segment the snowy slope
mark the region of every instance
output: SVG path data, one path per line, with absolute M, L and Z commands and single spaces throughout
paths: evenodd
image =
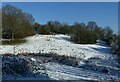
M 109 72 L 109 73 L 99 72 L 104 69 L 105 69 L 104 65 L 100 67 L 95 66 L 96 64 L 94 60 L 94 63 L 90 68 L 89 65 L 85 64 L 85 68 L 83 64 L 83 67 L 75 67 L 67 65 L 62 64 L 55 62 L 43 62 L 43 61 L 48 59 L 46 59 L 47 57 L 42 58 L 41 56 L 37 56 L 37 57 L 33 55 L 27 56 L 22 55 L 16 56 L 17 57 L 10 55 L 12 56 L 6 56 L 6 58 L 4 58 L 5 56 L 2 58 L 4 59 L 3 62 L 3 66 L 5 69 L 3 69 L 5 74 L 4 73 L 2 79 L 7 80 L 95 80 L 93 81 L 98 80 L 96 81 L 109 80 L 120 81 L 119 75 L 120 75 L 119 69 L 118 69 L 115 67 L 111 67 L 111 71 L 110 69 Z M 14 68 L 18 70 L 19 69 L 21 69 L 21 71 L 20 73 L 16 75 L 15 72 Z M 10 74 L 8 69 L 5 68 L 7 68 L 9 67 L 14 71 L 14 75 L 13 73 Z M 26 62 L 27 61 L 29 66 L 31 67 L 28 69 L 23 62 Z M 103 64 L 99 59 L 95 60 L 98 61 L 102 63 L 101 65 Z M 106 66 L 107 70 L 108 69 L 110 68 Z M 98 68 L 96 69 L 98 70 L 94 70 L 94 68 Z M 114 74 L 110 73 L 111 72 L 114 72 Z M 21 68 L 21 64 L 23 65 Z M 31 71 L 31 72 L 28 71 L 32 70 Z M 90 69 L 85 69 L 88 68 Z M 22 71 L 22 76 L 21 74 Z M 17 65 L 17 69 L 16 67 Z M 22 59 L 23 58 L 25 59 Z
M 81 44 L 75 44 L 69 41 L 70 37 L 71 36 L 63 35 L 34 35 L 36 36 L 32 36 L 25 39 L 29 40 L 25 43 L 20 45 L 4 45 L 0 46 L 0 51 L 1 49 L 0 53 L 2 54 L 9 53 L 15 53 L 13 54 L 22 53 L 50 53 L 50 52 L 54 53 L 58 53 L 59 55 L 63 55 L 75 57 L 80 58 L 85 58 L 85 59 L 95 56 L 101 56 L 99 57 L 110 56 L 107 54 L 111 52 L 110 51 L 109 47 L 102 46 L 98 44 L 89 44 L 85 45 Z
M 119 77 L 120 75 L 120 69 L 116 66 L 119 66 L 120 67 L 118 62 L 116 60 L 116 56 L 112 54 L 111 53 L 111 48 L 106 46 L 105 43 L 105 42 L 99 40 L 98 39 L 96 44 L 77 44 L 70 42 L 70 36 L 64 35 L 34 35 L 36 36 L 31 36 L 27 38 L 26 37 L 27 42 L 23 44 L 19 45 L 0 45 L 0 54 L 4 54 L 9 53 L 13 54 L 24 53 L 56 53 L 59 55 L 63 55 L 73 57 L 75 57 L 83 60 L 77 60 L 79 63 L 80 64 L 76 67 L 71 66 L 64 64 L 63 64 L 56 62 L 50 62 L 52 61 L 45 63 L 47 62 L 42 63 L 45 68 L 44 70 L 34 70 L 32 71 L 36 73 L 40 73 L 40 74 L 44 72 L 47 76 L 48 75 L 47 77 L 43 75 L 39 75 L 35 77 L 29 76 L 31 77 L 18 77 L 10 75 L 4 75 L 4 79 L 15 79 L 16 77 L 16 80 L 20 79 L 37 79 L 46 79 L 63 80 L 61 79 L 68 80 L 77 80 L 81 79 L 88 80 L 116 80 L 120 81 Z M 23 59 L 27 59 L 26 60 L 30 58 L 30 62 L 31 61 L 36 64 L 36 68 L 41 68 L 40 64 L 41 59 L 40 59 L 41 57 L 28 56 Z M 43 59 L 46 60 L 46 59 L 47 58 Z
M 105 74 L 103 73 L 99 73 L 95 71 L 85 70 L 87 69 L 73 67 L 69 66 L 61 65 L 53 63 L 50 63 L 46 64 L 46 66 L 47 70 L 48 68 L 47 72 L 48 76 L 54 79 L 59 80 L 63 80 L 61 79 L 68 80 L 82 80 L 80 79 L 89 80 L 114 80 L 112 79 L 116 80 L 120 80 L 118 76 L 114 76 Z

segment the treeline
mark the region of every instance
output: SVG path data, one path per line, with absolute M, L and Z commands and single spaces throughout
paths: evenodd
M 22 10 L 13 6 L 9 5 L 5 5 L 2 9 L 2 38 L 9 39 L 13 40 L 17 38 L 24 38 L 28 36 L 30 36 L 36 34 L 66 34 L 71 36 L 71 40 L 75 43 L 84 44 L 92 44 L 96 43 L 96 40 L 99 39 L 106 41 L 107 44 L 112 46 L 113 50 L 113 52 L 119 54 L 120 49 L 120 45 L 118 44 L 120 40 L 120 37 L 118 35 L 114 34 L 113 35 L 113 31 L 110 27 L 106 27 L 104 28 L 97 25 L 96 22 L 92 21 L 89 21 L 88 24 L 82 23 L 77 22 L 72 25 L 70 25 L 66 23 L 61 23 L 57 21 L 50 21 L 46 24 L 42 25 L 38 23 L 36 23 L 34 18 L 31 14 L 23 12 Z
M 105 41 L 107 44 L 108 45 L 112 47 L 113 53 L 118 54 L 120 55 L 120 44 L 119 46 L 120 40 L 120 36 L 117 35 L 113 33 L 113 30 L 108 26 L 104 28 L 100 27 L 93 21 L 89 21 L 87 25 L 84 23 L 79 23 L 77 22 L 73 24 L 75 25 L 70 25 L 66 23 L 61 23 L 57 21 L 49 21 L 48 23 L 44 25 L 40 25 L 39 23 L 35 23 L 33 26 L 34 30 L 37 34 L 66 34 L 71 36 L 71 41 L 75 42 L 73 43 L 84 44 L 95 44 L 98 39 Z
M 110 40 L 112 40 L 113 34 L 113 32 L 111 28 L 109 27 L 101 28 L 103 27 L 98 27 L 96 23 L 97 22 L 92 21 L 88 22 L 87 26 L 85 23 L 81 23 L 77 22 L 72 25 L 70 25 L 66 23 L 61 23 L 57 21 L 49 21 L 48 23 L 44 25 L 40 25 L 39 23 L 35 23 L 33 26 L 34 30 L 37 34 L 66 34 L 71 36 L 71 40 L 75 42 L 76 43 L 84 43 L 82 44 L 96 43 L 97 38 L 98 39 L 101 39 L 105 41 L 109 44 L 110 44 Z

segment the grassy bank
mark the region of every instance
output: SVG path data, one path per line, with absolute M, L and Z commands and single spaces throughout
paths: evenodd
M 16 39 L 12 40 L 4 40 L 2 41 L 2 45 L 18 45 L 26 42 L 28 40 L 22 39 Z

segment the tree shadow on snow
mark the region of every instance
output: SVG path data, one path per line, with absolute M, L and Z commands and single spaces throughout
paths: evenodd
M 71 39 L 68 37 L 51 37 L 57 40 L 64 40 L 70 42 L 71 42 Z
M 113 59 L 109 58 L 111 59 L 105 59 L 94 57 L 93 58 L 89 58 L 89 59 L 84 61 L 85 64 L 79 67 L 86 69 L 94 71 L 96 71 L 107 74 L 115 75 L 120 76 L 120 69 L 118 68 L 119 64 L 118 65 L 116 60 L 116 64 Z
M 107 47 L 105 48 L 98 48 L 90 47 L 93 49 L 101 53 L 106 54 L 112 54 L 112 53 L 111 49 Z

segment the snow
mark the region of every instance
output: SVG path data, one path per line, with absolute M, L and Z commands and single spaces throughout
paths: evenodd
M 6 53 L 12 54 L 16 54 L 16 55 L 20 53 L 26 54 L 27 53 L 34 53 L 33 56 L 20 56 L 29 62 L 33 62 L 29 64 L 33 64 L 33 68 L 31 65 L 32 72 L 35 74 L 39 74 L 35 76 L 23 77 L 24 76 L 20 77 L 11 75 L 3 75 L 4 78 L 2 79 L 6 79 L 27 80 L 41 80 L 45 79 L 62 80 L 82 80 L 80 79 L 87 80 L 111 80 L 120 81 L 119 77 L 120 75 L 120 69 L 116 66 L 120 66 L 119 63 L 116 62 L 116 55 L 112 54 L 111 48 L 107 46 L 106 45 L 104 41 L 99 40 L 98 39 L 96 44 L 76 44 L 71 42 L 70 40 L 70 36 L 66 35 L 58 34 L 60 35 L 37 35 L 31 36 L 26 38 L 27 42 L 19 45 L 0 45 L 0 54 L 8 54 Z M 77 62 L 79 63 L 78 66 L 70 66 L 64 63 L 61 63 L 52 61 L 48 62 L 43 62 L 47 60 L 47 58 L 42 59 L 39 53 L 56 53 L 59 55 L 64 55 L 66 56 L 78 58 Z M 5 59 L 3 65 L 8 62 L 9 63 L 11 62 Z M 39 54 L 38 57 L 35 57 L 34 54 L 38 54 L 37 53 Z M 55 61 L 60 61 L 58 60 L 57 60 Z
M 110 80 L 119 81 L 120 79 L 118 76 L 119 75 L 113 75 L 109 74 L 96 71 L 86 69 L 82 68 L 75 67 L 71 66 L 64 65 L 57 63 L 53 62 L 43 63 L 38 63 L 39 61 L 39 59 L 36 59 L 36 62 L 32 61 L 33 60 L 29 61 L 30 64 L 30 62 L 34 63 L 33 65 L 33 69 L 32 69 L 35 75 L 33 77 L 33 74 L 29 74 L 29 76 L 18 76 L 8 75 L 10 74 L 6 75 L 3 75 L 3 79 L 8 80 L 91 80 L 96 81 L 101 80 L 99 81 L 104 80 Z M 25 58 L 27 59 L 30 57 Z M 20 62 L 23 60 L 18 61 Z M 32 68 L 31 65 L 30 67 Z
M 35 62 L 36 62 L 36 59 L 32 58 L 30 59 Z
M 63 80 L 61 79 L 68 80 L 78 80 L 82 79 L 87 80 L 106 80 L 104 79 L 109 80 L 111 80 L 111 77 L 114 79 L 117 78 L 118 80 L 118 76 L 113 77 L 113 76 L 108 76 L 110 75 L 95 72 L 87 70 L 81 69 L 83 68 L 78 68 L 69 66 L 61 65 L 53 63 L 47 63 L 46 66 L 47 69 L 50 69 L 47 71 L 49 76 L 54 79 L 59 80 Z
M 24 77 L 11 75 L 3 75 L 4 78 L 1 79 L 8 80 L 48 80 L 49 79 L 50 81 L 50 78 L 46 77 L 41 75 L 42 76 L 38 76 L 34 77 L 35 76 L 28 77 Z
M 107 53 L 110 53 L 109 48 L 109 47 L 102 46 L 98 44 L 86 44 L 88 45 L 82 44 L 75 44 L 69 41 L 70 37 L 71 36 L 64 35 L 60 34 L 62 35 L 39 35 L 31 36 L 27 38 L 26 37 L 27 41 L 27 42 L 23 44 L 19 45 L 1 45 L 0 47 L 1 51 L 0 53 L 3 54 L 9 53 L 13 54 L 14 52 L 14 54 L 23 53 L 51 53 L 49 52 L 54 53 L 56 53 L 60 55 L 64 55 L 74 57 L 87 59 L 91 57 L 98 56 L 103 57 L 108 55 L 105 55 L 105 51 L 104 51 L 105 49 L 108 50 Z

